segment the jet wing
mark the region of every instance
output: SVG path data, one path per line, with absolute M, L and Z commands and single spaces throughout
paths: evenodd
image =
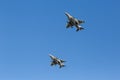
M 71 22 L 67 22 L 66 28 L 72 27 L 73 25 Z
M 57 64 L 52 62 L 51 65 L 52 66 Z

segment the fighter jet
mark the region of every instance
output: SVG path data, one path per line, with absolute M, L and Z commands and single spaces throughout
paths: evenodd
M 56 65 L 58 64 L 59 66 L 59 68 L 66 66 L 63 64 L 65 61 L 57 58 L 54 56 L 50 54 L 49 55 L 52 60 L 51 62 L 51 66 Z
M 83 20 L 79 20 L 70 15 L 69 13 L 65 12 L 65 14 L 68 18 L 69 21 L 67 23 L 66 28 L 70 28 L 69 27 L 73 28 L 74 25 L 77 29 L 76 31 L 77 31 L 85 29 L 81 26 L 79 25 L 85 22 Z

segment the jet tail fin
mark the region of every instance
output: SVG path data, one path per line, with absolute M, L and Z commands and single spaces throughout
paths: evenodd
M 82 27 L 78 27 L 80 28 L 77 28 L 76 32 L 80 30 L 81 30 L 85 29 Z
M 60 68 L 65 67 L 65 65 L 60 65 L 59 69 Z

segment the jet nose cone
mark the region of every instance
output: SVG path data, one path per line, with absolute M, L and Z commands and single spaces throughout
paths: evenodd
M 53 58 L 55 57 L 51 54 L 48 55 L 52 58 Z
M 65 11 L 65 15 L 68 15 L 67 11 L 66 13 Z
M 50 53 L 49 56 L 52 56 Z
M 69 14 L 70 13 L 65 12 L 65 15 L 69 18 L 73 17 Z
M 67 12 L 64 13 L 67 14 Z
M 50 53 L 49 56 L 52 60 L 53 58 L 53 57 Z

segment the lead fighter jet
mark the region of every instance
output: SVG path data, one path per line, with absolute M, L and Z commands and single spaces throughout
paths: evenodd
M 54 56 L 50 54 L 49 55 L 52 60 L 51 65 L 51 66 L 56 65 L 58 64 L 59 66 L 59 68 L 66 66 L 62 63 L 66 61 L 59 59 Z
M 68 20 L 66 28 L 70 28 L 69 27 L 73 28 L 74 25 L 77 29 L 76 31 L 78 31 L 84 29 L 82 26 L 79 25 L 85 22 L 81 20 L 79 20 L 70 15 L 69 13 L 65 12 L 65 14 L 68 18 L 69 22 Z

